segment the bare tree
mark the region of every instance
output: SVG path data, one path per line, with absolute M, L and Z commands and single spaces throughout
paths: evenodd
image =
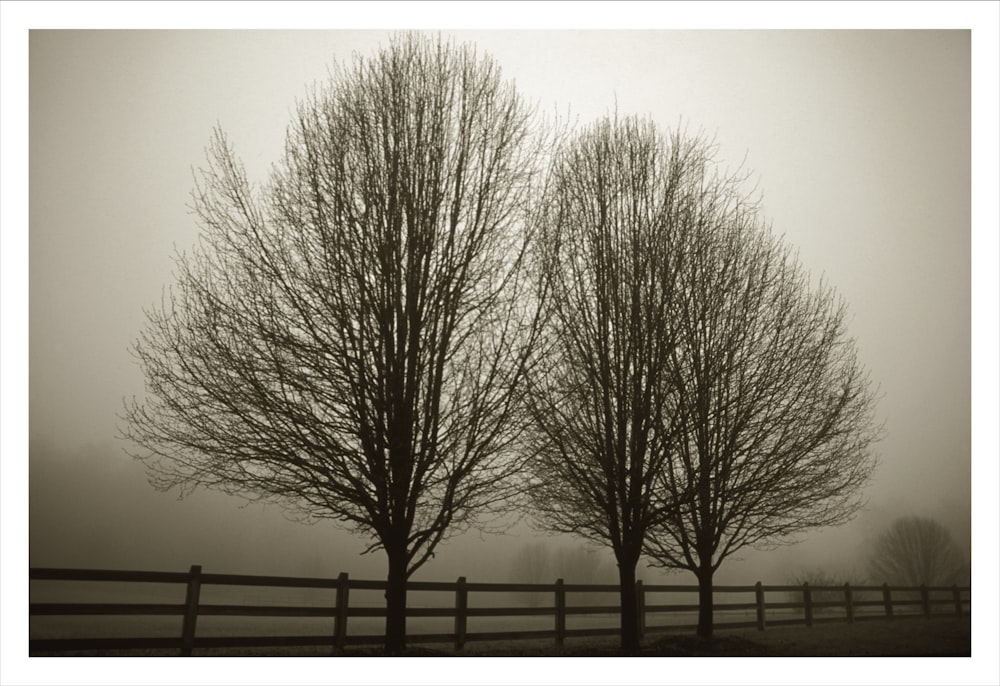
M 810 590 L 811 603 L 835 603 L 843 606 L 845 599 L 844 585 L 849 584 L 856 587 L 864 582 L 854 574 L 832 573 L 821 568 L 801 569 L 787 580 L 787 584 L 801 587 L 808 583 Z M 788 602 L 805 603 L 804 590 L 796 590 L 787 592 Z M 867 598 L 865 592 L 854 589 L 852 593 L 852 603 Z M 821 607 L 815 610 L 822 613 L 832 611 L 832 607 Z
M 570 584 L 595 584 L 608 583 L 608 561 L 596 551 L 582 545 L 553 547 L 545 541 L 536 541 L 523 546 L 511 561 L 510 578 L 512 582 L 550 585 L 559 578 Z M 527 591 L 519 595 L 523 600 L 535 606 L 545 603 L 552 604 L 553 597 L 552 592 Z
M 552 568 L 556 578 L 561 578 L 571 584 L 595 584 L 608 583 L 608 559 L 600 554 L 602 550 L 597 550 L 585 545 L 561 546 L 552 553 Z
M 545 584 L 553 583 L 555 579 L 549 546 L 543 541 L 537 541 L 524 545 L 512 559 L 509 572 L 511 581 L 516 583 Z M 532 606 L 540 605 L 546 598 L 548 594 L 537 591 L 527 591 L 520 594 L 521 598 Z
M 535 515 L 551 531 L 575 534 L 612 548 L 619 568 L 622 646 L 629 651 L 638 647 L 635 583 L 637 566 L 648 529 L 676 504 L 666 498 L 653 499 L 656 478 L 668 467 L 674 397 L 669 384 L 670 358 L 674 347 L 671 309 L 680 259 L 675 232 L 687 226 L 678 220 L 675 191 L 699 163 L 700 147 L 677 138 L 666 140 L 648 120 L 608 117 L 587 129 L 556 154 L 534 252 L 539 288 L 547 300 L 545 333 L 529 383 L 531 476 Z
M 746 546 L 764 547 L 786 541 L 803 530 L 849 521 L 861 504 L 861 492 L 876 463 L 870 449 L 880 432 L 873 424 L 875 395 L 845 329 L 846 307 L 826 283 L 813 284 L 793 253 L 760 222 L 757 205 L 743 192 L 744 175 L 718 173 L 707 165 L 679 191 L 679 216 L 692 230 L 679 232 L 673 250 L 683 255 L 669 310 L 671 351 L 669 367 L 677 417 L 673 459 L 664 461 L 656 490 L 670 503 L 682 503 L 654 524 L 645 549 L 661 566 L 691 570 L 699 580 L 699 636 L 712 635 L 712 577 L 725 558 Z
M 147 400 L 127 404 L 125 435 L 143 448 L 139 455 L 161 488 L 206 486 L 250 498 L 277 499 L 311 519 L 334 520 L 373 541 L 369 550 L 384 549 L 388 558 L 386 649 L 393 653 L 405 648 L 406 581 L 433 553 L 440 541 L 503 504 L 520 464 L 512 447 L 521 423 L 515 420 L 531 337 L 531 299 L 522 297 L 525 216 L 539 158 L 530 111 L 490 58 L 477 56 L 474 50 L 410 35 L 396 38 L 376 56 L 342 67 L 300 104 L 287 138 L 285 155 L 260 193 L 253 190 L 225 135 L 218 130 L 193 200 L 203 231 L 197 251 L 177 258 L 177 288 L 148 315 L 148 323 L 134 349 L 147 378 Z
M 904 517 L 896 520 L 877 540 L 869 561 L 869 576 L 873 583 L 886 583 L 909 586 L 943 586 L 966 582 L 968 578 L 968 567 L 964 556 L 947 529 L 934 519 L 923 517 Z

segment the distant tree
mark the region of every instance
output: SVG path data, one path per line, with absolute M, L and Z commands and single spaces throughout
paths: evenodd
M 566 584 L 585 585 L 608 585 L 615 584 L 619 577 L 613 556 L 608 556 L 608 547 L 595 549 L 589 545 L 562 546 L 554 552 L 554 568 L 557 578 L 563 578 Z M 582 592 L 576 591 L 566 601 L 574 606 L 593 605 L 608 605 L 609 594 L 597 592 Z M 636 577 L 637 581 L 639 577 L 638 571 Z
M 543 584 L 552 584 L 555 580 L 550 550 L 547 543 L 543 541 L 537 541 L 524 545 L 512 559 L 509 579 L 516 583 Z M 523 600 L 534 606 L 542 604 L 548 595 L 543 592 L 529 591 L 519 594 Z
M 873 583 L 886 583 L 904 586 L 943 586 L 966 583 L 968 579 L 968 567 L 964 556 L 947 529 L 934 519 L 923 517 L 904 517 L 897 519 L 877 540 L 868 563 L 868 573 Z
M 712 578 L 722 561 L 742 547 L 774 545 L 810 528 L 837 525 L 850 519 L 861 505 L 861 491 L 876 464 L 870 449 L 880 432 L 873 424 L 875 395 L 846 330 L 846 306 L 823 280 L 814 286 L 793 253 L 761 223 L 757 205 L 742 191 L 745 175 L 715 172 L 707 162 L 676 190 L 675 221 L 690 230 L 675 230 L 672 246 L 677 278 L 664 318 L 668 321 L 669 361 L 664 370 L 673 392 L 669 409 L 676 417 L 671 459 L 663 461 L 654 490 L 670 507 L 662 507 L 667 516 L 653 521 L 644 547 L 651 558 L 663 566 L 691 570 L 698 578 L 700 607 L 697 633 L 706 638 L 712 636 Z
M 614 116 L 598 121 L 561 148 L 555 157 L 533 254 L 539 289 L 547 304 L 544 333 L 528 385 L 530 474 L 534 515 L 551 531 L 574 534 L 612 549 L 619 569 L 622 647 L 630 651 L 639 647 L 635 587 L 636 569 L 647 533 L 684 496 L 678 492 L 671 498 L 653 497 L 657 477 L 668 469 L 675 401 L 671 388 L 670 361 L 675 345 L 672 308 L 683 254 L 674 248 L 681 243 L 676 234 L 690 226 L 679 220 L 681 188 L 701 163 L 699 143 L 661 135 L 650 121 Z
M 531 298 L 523 297 L 525 222 L 539 161 L 530 111 L 490 58 L 477 56 L 474 49 L 410 35 L 396 38 L 373 58 L 358 57 L 300 104 L 289 130 L 284 157 L 260 193 L 252 188 L 225 135 L 218 130 L 193 200 L 203 236 L 194 254 L 177 257 L 177 288 L 153 311 L 134 351 L 147 377 L 147 399 L 127 404 L 124 435 L 142 448 L 138 453 L 161 488 L 207 486 L 252 499 L 277 499 L 309 518 L 333 520 L 372 540 L 388 557 L 386 650 L 396 653 L 405 647 L 406 580 L 433 555 L 439 542 L 505 502 L 521 463 L 512 447 L 521 423 L 516 420 L 531 335 Z
M 607 560 L 599 552 L 584 545 L 562 546 L 553 553 L 553 569 L 557 578 L 562 578 L 567 584 L 593 584 L 608 583 L 608 570 L 606 566 Z
M 808 570 L 801 570 L 790 578 L 787 583 L 797 586 L 809 585 L 810 589 L 821 589 L 810 591 L 811 601 L 820 603 L 831 602 L 843 604 L 845 600 L 844 588 L 845 584 L 860 585 L 860 580 L 850 578 L 846 575 L 836 575 L 821 569 L 812 569 Z M 797 590 L 789 592 L 789 601 L 794 602 L 804 602 L 804 591 Z M 852 595 L 854 600 L 860 599 L 860 594 L 855 591 Z M 821 608 L 821 611 L 830 609 L 828 608 Z
M 555 548 L 545 541 L 536 541 L 523 546 L 512 559 L 509 578 L 513 582 L 552 585 L 559 578 L 570 584 L 600 584 L 606 577 L 605 561 L 600 555 L 584 546 L 562 546 Z M 550 604 L 553 597 L 551 593 L 530 591 L 521 594 L 521 598 L 532 605 Z

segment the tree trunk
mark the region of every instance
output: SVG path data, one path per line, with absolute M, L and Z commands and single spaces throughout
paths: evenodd
M 384 648 L 387 654 L 399 654 L 406 648 L 406 630 L 407 562 L 405 544 L 398 546 L 387 547 L 389 562 L 389 569 L 386 594 L 386 619 Z
M 636 562 L 619 562 L 620 606 L 621 632 L 621 648 L 627 652 L 636 652 L 639 648 L 639 643 L 635 570 Z
M 711 640 L 713 632 L 713 573 L 710 557 L 708 560 L 702 559 L 697 574 L 699 589 L 699 610 L 697 636 Z

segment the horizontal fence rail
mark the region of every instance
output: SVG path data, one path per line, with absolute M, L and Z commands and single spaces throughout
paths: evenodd
M 30 637 L 30 654 L 117 650 L 167 650 L 190 656 L 197 649 L 284 647 L 327 647 L 338 650 L 351 645 L 379 645 L 385 640 L 382 633 L 348 633 L 349 618 L 385 618 L 385 603 L 351 606 L 352 591 L 386 591 L 386 581 L 350 579 L 345 572 L 334 578 L 285 577 L 204 573 L 197 564 L 186 573 L 79 569 L 30 568 L 31 582 L 110 582 L 118 584 L 164 584 L 184 587 L 183 603 L 111 602 L 30 602 L 30 617 L 116 616 L 177 617 L 180 621 L 180 635 L 161 637 Z M 407 633 L 409 643 L 451 643 L 459 651 L 469 641 L 553 640 L 560 646 L 566 638 L 619 635 L 620 626 L 567 627 L 567 617 L 592 618 L 620 613 L 618 604 L 575 604 L 568 601 L 598 594 L 619 594 L 618 584 L 565 584 L 561 578 L 553 584 L 467 582 L 464 576 L 453 582 L 407 582 L 407 593 L 427 592 L 450 594 L 449 603 L 441 606 L 407 606 L 407 618 L 452 618 L 451 631 L 435 633 Z M 962 616 L 970 611 L 970 587 L 941 587 L 857 586 L 763 585 L 759 582 L 754 585 L 713 587 L 713 605 L 715 629 L 755 628 L 762 631 L 770 626 L 805 625 L 952 614 Z M 639 581 L 636 586 L 639 636 L 693 628 L 698 612 L 698 586 L 649 584 Z M 198 619 L 206 616 L 314 619 L 329 620 L 327 634 L 198 636 Z M 332 602 L 291 605 L 201 602 L 205 587 L 245 587 L 324 590 L 334 594 Z M 549 629 L 528 628 L 469 632 L 469 618 L 511 618 L 550 617 L 552 622 Z M 469 606 L 469 594 L 531 595 L 535 600 L 549 598 L 540 604 Z M 670 596 L 693 597 L 693 602 L 656 602 Z

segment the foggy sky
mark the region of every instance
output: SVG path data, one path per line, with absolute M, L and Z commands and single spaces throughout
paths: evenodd
M 882 394 L 878 415 L 887 428 L 866 511 L 840 530 L 815 532 L 806 543 L 765 553 L 748 551 L 720 568 L 716 583 L 785 583 L 798 569 L 823 567 L 835 573 L 864 572 L 863 547 L 898 515 L 934 516 L 948 527 L 964 551 L 975 556 L 970 503 L 973 468 L 971 433 L 971 101 L 970 32 L 567 31 L 539 32 L 445 31 L 491 54 L 525 97 L 547 112 L 569 112 L 583 125 L 612 110 L 649 115 L 664 128 L 679 124 L 716 138 L 720 161 L 733 168 L 744 161 L 762 190 L 764 213 L 814 276 L 827 278 L 850 305 L 849 331 Z M 324 524 L 308 526 L 286 520 L 281 511 L 202 491 L 184 500 L 153 491 L 114 435 L 123 399 L 144 393 L 143 379 L 127 350 L 141 329 L 144 313 L 172 282 L 172 251 L 193 247 L 198 229 L 187 208 L 194 176 L 216 122 L 229 134 L 252 179 L 263 181 L 270 164 L 278 160 L 295 100 L 337 60 L 347 61 L 354 50 L 369 55 L 388 40 L 389 32 L 33 32 L 30 37 L 29 284 L 28 519 L 30 565 L 180 570 L 199 563 L 212 572 L 337 574 L 379 579 L 386 573 L 383 553 L 359 557 L 367 542 Z M 446 544 L 416 576 L 425 579 L 507 580 L 505 557 L 534 535 L 524 523 L 509 537 L 470 534 Z
M 863 537 L 898 513 L 941 517 L 967 552 L 970 545 L 970 50 L 968 33 L 699 32 L 447 32 L 492 54 L 525 96 L 547 112 L 568 110 L 584 124 L 613 109 L 652 115 L 663 127 L 681 125 L 717 138 L 721 163 L 734 167 L 745 159 L 763 194 L 764 212 L 814 275 L 827 277 L 851 305 L 850 332 L 883 395 L 879 410 L 887 435 L 878 448 L 882 463 L 869 490 L 871 512 L 856 535 Z M 230 527 L 246 519 L 256 541 L 287 541 L 292 530 L 275 509 L 265 518 L 256 506 L 232 516 L 237 500 L 215 496 L 178 504 L 144 487 L 141 466 L 128 461 L 114 437 L 122 398 L 143 393 L 143 379 L 128 352 L 148 308 L 171 282 L 172 248 L 189 249 L 198 230 L 187 210 L 193 167 L 204 163 L 204 147 L 216 121 L 230 134 L 253 179 L 264 182 L 269 165 L 278 159 L 294 100 L 336 60 L 348 60 L 355 49 L 369 55 L 389 34 L 380 32 L 303 33 L 34 32 L 30 44 L 30 353 L 31 563 L 36 565 L 181 566 L 202 562 L 207 550 L 232 549 Z M 363 544 L 322 524 L 291 536 L 314 541 L 350 573 L 380 569 L 355 558 Z M 116 532 L 116 523 L 149 519 L 161 525 L 171 553 L 126 543 L 130 524 Z M 216 512 L 220 522 L 204 545 L 179 532 L 198 524 L 189 512 Z M 234 571 L 285 566 L 249 548 L 224 565 Z M 444 549 L 422 574 L 469 575 Z M 100 521 L 105 544 L 83 545 L 60 521 L 86 528 Z M 861 553 L 822 546 L 829 561 Z M 353 555 L 333 555 L 343 544 Z M 491 577 L 506 572 L 493 564 Z

